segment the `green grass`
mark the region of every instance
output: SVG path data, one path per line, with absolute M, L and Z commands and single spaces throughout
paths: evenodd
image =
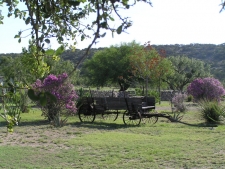
M 104 121 L 98 117 L 93 124 L 88 123 L 84 124 L 80 123 L 77 116 L 70 118 L 67 125 L 61 128 L 54 128 L 47 124 L 41 115 L 40 111 L 36 110 L 33 112 L 22 114 L 21 125 L 14 128 L 14 133 L 7 135 L 4 123 L 0 119 L 0 168 L 12 169 L 25 168 L 32 169 L 36 168 L 55 169 L 60 168 L 71 169 L 76 168 L 89 169 L 91 168 L 96 169 L 115 168 L 119 169 L 150 168 L 204 168 L 225 168 L 225 141 L 224 137 L 225 125 L 220 125 L 214 128 L 208 127 L 194 127 L 182 124 L 169 122 L 161 117 L 156 124 L 141 124 L 141 126 L 132 126 L 128 127 L 123 125 L 121 114 L 116 122 Z M 198 118 L 196 111 L 189 111 L 184 117 L 183 121 L 201 126 L 204 122 Z

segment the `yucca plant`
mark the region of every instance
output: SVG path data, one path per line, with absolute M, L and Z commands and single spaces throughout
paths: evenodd
M 216 101 L 202 100 L 198 102 L 200 103 L 199 104 L 201 108 L 201 117 L 207 121 L 205 122 L 212 123 L 217 123 L 221 122 L 221 118 L 222 120 L 225 116 L 225 107 L 223 107 L 220 103 Z

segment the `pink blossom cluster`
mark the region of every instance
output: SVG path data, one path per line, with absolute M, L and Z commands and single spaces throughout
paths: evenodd
M 56 96 L 57 100 L 57 105 L 60 106 L 61 109 L 65 108 L 65 109 L 69 110 L 70 113 L 76 113 L 77 109 L 75 103 L 75 102 L 78 98 L 78 97 L 74 89 L 74 86 L 68 80 L 68 75 L 65 73 L 61 74 L 58 75 L 58 76 L 51 74 L 44 79 L 43 82 L 41 80 L 37 79 L 35 83 L 31 86 L 35 89 L 36 89 L 37 93 L 42 92 L 49 92 L 55 96 Z
M 193 96 L 195 100 L 206 99 L 210 101 L 214 100 L 219 101 L 220 101 L 221 96 L 224 96 L 225 94 L 225 90 L 223 86 L 219 80 L 214 78 L 208 77 L 206 78 L 202 78 L 204 79 L 199 78 L 195 79 L 188 87 L 187 90 L 188 94 L 192 95 Z

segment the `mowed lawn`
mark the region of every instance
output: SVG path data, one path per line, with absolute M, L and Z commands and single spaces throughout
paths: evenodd
M 80 122 L 77 116 L 71 117 L 65 127 L 55 128 L 49 125 L 44 119 L 39 110 L 34 109 L 29 113 L 22 114 L 21 125 L 15 127 L 13 133 L 7 134 L 5 124 L 1 118 L 0 125 L 0 168 L 5 169 L 24 169 L 28 168 L 33 169 L 39 168 L 44 169 L 71 169 L 75 168 L 84 169 L 103 169 L 107 168 L 114 169 L 140 169 L 175 168 L 216 169 L 225 168 L 225 125 L 222 124 L 217 127 L 212 127 L 205 125 L 203 120 L 200 118 L 197 107 L 189 106 L 189 110 L 181 120 L 187 123 L 194 124 L 197 126 L 191 126 L 178 123 L 172 123 L 161 117 L 156 124 L 142 124 L 139 126 L 124 126 L 121 114 L 116 121 L 105 121 L 99 117 L 92 123 L 88 123 L 84 124 Z M 167 103 L 163 103 L 157 106 L 158 112 L 171 112 L 170 107 Z

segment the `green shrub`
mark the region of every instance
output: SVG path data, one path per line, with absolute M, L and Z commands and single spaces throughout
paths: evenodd
M 214 101 L 211 101 L 203 100 L 199 102 L 199 103 L 201 107 L 201 114 L 202 118 L 206 120 L 206 122 L 211 123 L 219 123 L 221 118 L 221 117 L 225 117 L 225 111 L 224 107 L 221 106 L 218 102 Z
M 155 97 L 156 104 L 157 103 L 160 101 L 160 97 L 158 92 L 155 90 L 148 90 L 148 96 Z M 139 96 L 144 96 L 145 94 L 145 90 L 143 95 L 143 90 L 140 88 L 135 88 L 136 95 Z
M 148 92 L 148 96 L 156 97 L 155 98 L 155 102 L 158 103 L 159 103 L 160 99 L 159 93 L 157 91 L 153 90 L 149 90 Z
M 142 96 L 143 94 L 143 90 L 140 88 L 135 88 L 136 95 L 138 96 Z
M 188 95 L 187 98 L 187 102 L 192 102 L 193 100 L 193 96 L 192 95 Z

